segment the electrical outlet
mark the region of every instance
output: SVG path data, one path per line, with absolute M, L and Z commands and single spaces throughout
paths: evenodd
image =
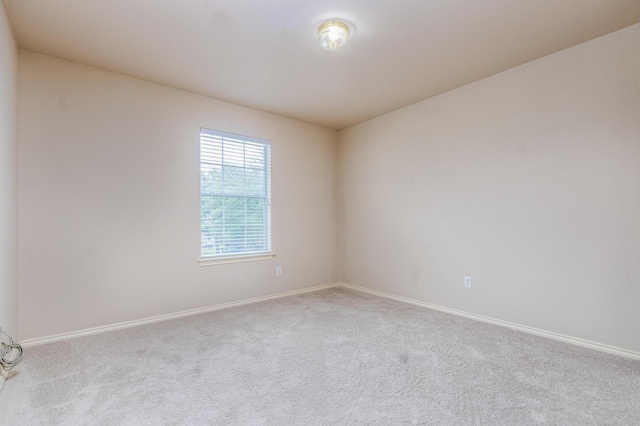
M 276 276 L 282 276 L 282 266 L 277 266 L 276 269 Z
M 471 276 L 465 276 L 464 279 L 464 287 L 469 289 L 472 288 L 472 280 Z

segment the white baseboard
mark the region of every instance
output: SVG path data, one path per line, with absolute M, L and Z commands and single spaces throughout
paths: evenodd
M 333 283 L 280 293 L 221 304 L 168 314 L 103 326 L 38 338 L 24 340 L 20 342 L 23 347 L 27 347 L 85 336 L 128 328 L 163 321 L 214 311 L 286 297 L 324 290 L 334 287 L 338 287 L 339 283 Z
M 459 316 L 516 330 L 560 341 L 571 344 L 633 359 L 640 360 L 640 352 L 632 351 L 612 346 L 565 335 L 514 323 L 445 307 L 408 298 L 394 295 L 346 283 L 340 283 L 339 287 L 353 290 L 389 299 L 422 307 Z
M 445 307 L 417 300 L 390 294 L 346 283 L 334 283 L 243 300 L 169 314 L 93 328 L 55 335 L 21 341 L 21 346 L 27 347 L 84 336 L 123 329 L 168 320 L 249 304 L 323 290 L 336 287 L 340 287 L 426 308 L 512 329 L 556 340 L 575 345 L 629 358 L 640 361 L 640 353 L 612 346 L 565 335 L 497 319 Z M 0 377 L 0 391 L 6 379 L 6 372 L 1 372 Z

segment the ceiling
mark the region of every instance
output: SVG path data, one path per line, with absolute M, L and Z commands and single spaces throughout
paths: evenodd
M 323 1 L 261 0 L 2 0 L 20 48 L 115 72 L 336 129 L 341 129 L 636 23 L 640 22 L 640 0 L 327 0 Z M 347 45 L 337 52 L 324 51 L 317 41 L 316 30 L 323 20 L 337 17 L 347 22 L 352 31 Z

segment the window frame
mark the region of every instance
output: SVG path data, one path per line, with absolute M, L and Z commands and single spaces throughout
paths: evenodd
M 201 127 L 199 135 L 198 153 L 199 157 L 200 205 L 200 249 L 199 262 L 200 266 L 205 266 L 272 259 L 276 255 L 272 250 L 271 185 L 271 141 L 265 139 L 253 137 Z M 203 217 L 202 208 L 204 196 L 211 197 L 239 197 L 245 199 L 245 203 L 248 198 L 259 198 L 264 200 L 264 224 L 265 242 L 267 246 L 265 251 L 225 253 L 209 255 L 203 255 Z M 245 187 L 243 192 L 225 193 L 223 188 L 218 194 L 209 193 L 205 195 L 202 188 L 203 182 L 202 176 L 203 168 L 203 136 L 220 139 L 221 158 L 220 166 L 224 171 L 224 139 L 230 139 L 234 144 L 243 143 L 243 164 L 242 168 L 246 174 L 247 166 L 246 161 L 247 157 L 246 144 L 259 144 L 267 147 L 264 158 L 265 186 L 264 196 L 252 194 Z M 246 229 L 247 222 L 243 222 Z

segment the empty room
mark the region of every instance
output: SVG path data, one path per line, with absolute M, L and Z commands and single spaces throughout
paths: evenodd
M 274 0 L 55 0 L 0 0 L 0 425 L 640 425 L 640 0 L 354 0 L 317 2 Z

